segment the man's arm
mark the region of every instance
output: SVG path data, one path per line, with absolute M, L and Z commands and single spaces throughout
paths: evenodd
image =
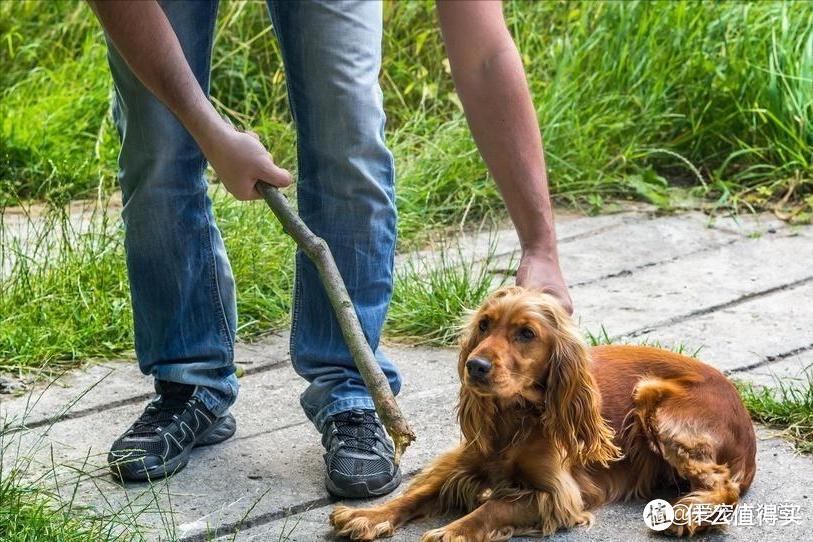
M 555 232 L 540 132 L 520 56 L 504 21 L 501 1 L 448 1 L 438 0 L 437 8 L 453 78 L 471 130 L 483 158 L 498 185 L 518 234 L 522 249 L 522 257 L 517 274 L 517 284 L 540 288 L 554 295 L 572 312 L 572 303 L 559 266 Z
M 241 200 L 258 199 L 262 196 L 253 188 L 258 179 L 280 187 L 287 186 L 291 181 L 289 172 L 275 165 L 267 151 L 255 134 L 237 131 L 221 118 L 209 101 L 197 81 L 185 57 L 176 35 L 159 4 L 154 1 L 120 1 L 88 0 L 115 47 L 135 75 L 178 119 L 193 137 L 229 192 Z

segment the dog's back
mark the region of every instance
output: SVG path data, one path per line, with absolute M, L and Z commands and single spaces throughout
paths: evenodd
M 692 492 L 680 501 L 684 504 L 734 504 L 750 485 L 755 475 L 756 438 L 751 421 L 734 386 L 716 369 L 700 361 L 665 350 L 642 346 L 610 345 L 591 348 L 592 365 L 591 370 L 602 397 L 602 414 L 616 431 L 616 444 L 622 448 L 626 456 L 604 480 L 594 480 L 616 490 L 604 495 L 608 500 L 635 495 L 644 496 L 653 489 L 652 485 L 636 483 L 621 488 L 624 480 L 652 480 L 667 474 L 675 474 L 689 482 Z

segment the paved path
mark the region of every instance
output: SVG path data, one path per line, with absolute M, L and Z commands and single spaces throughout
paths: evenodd
M 299 409 L 297 396 L 303 385 L 290 368 L 286 336 L 280 333 L 254 345 L 240 345 L 236 358 L 246 369 L 240 400 L 233 410 L 238 420 L 237 437 L 219 446 L 195 451 L 193 464 L 166 483 L 123 488 L 113 482 L 104 467 L 107 446 L 141 411 L 152 387 L 131 361 L 97 364 L 27 398 L 1 397 L 0 414 L 11 420 L 25 417 L 28 430 L 15 435 L 14 445 L 21 457 L 32 457 L 31 474 L 42 474 L 44 482 L 60 487 L 67 496 L 77 487 L 76 501 L 104 513 L 135 514 L 153 537 L 172 535 L 186 542 L 198 540 L 332 540 L 326 517 L 334 501 L 323 488 L 320 438 Z M 813 359 L 813 228 L 791 228 L 767 216 L 711 220 L 697 212 L 659 218 L 640 207 L 622 213 L 591 218 L 562 216 L 558 225 L 563 264 L 583 329 L 627 341 L 685 345 L 690 352 L 702 347 L 700 357 L 739 379 L 768 385 L 776 374 L 789 382 Z M 406 381 L 399 401 L 420 437 L 404 456 L 403 467 L 409 477 L 438 452 L 453 445 L 459 437 L 453 411 L 456 389 L 455 350 L 391 345 L 387 350 L 403 370 Z M 714 540 L 810 540 L 813 523 L 813 459 L 795 454 L 789 444 L 759 427 L 758 475 L 744 502 L 754 506 L 789 503 L 799 506 L 800 524 L 734 528 Z M 595 527 L 558 533 L 554 540 L 648 540 L 651 536 L 642 522 L 643 502 L 607 506 L 598 512 Z M 467 237 L 460 242 L 462 258 L 470 264 L 488 256 L 490 246 L 496 247 L 496 269 L 505 268 L 516 253 L 516 238 L 511 231 Z M 417 540 L 421 532 L 440 523 L 436 520 L 422 522 L 397 533 L 394 540 Z M 432 253 L 425 253 L 419 265 L 438 265 Z

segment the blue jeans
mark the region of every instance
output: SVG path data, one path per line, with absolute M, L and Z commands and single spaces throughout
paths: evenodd
M 379 83 L 383 11 L 379 2 L 322 0 L 282 2 L 278 0 L 267 3 L 285 64 L 289 97 L 298 137 L 298 202 L 300 215 L 313 231 L 327 241 L 348 288 L 366 336 L 395 394 L 400 390 L 400 373 L 379 349 L 380 334 L 391 297 L 396 226 L 393 159 L 383 140 L 385 119 Z M 233 361 L 236 321 L 235 285 L 230 266 L 213 214 L 204 177 L 206 161 L 194 140 L 170 112 L 137 79 L 111 45 L 108 57 L 115 85 L 114 117 L 122 139 L 119 178 L 124 200 L 125 244 L 134 315 L 136 353 L 142 371 L 162 380 L 192 384 L 205 405 L 216 414 L 227 412 L 239 392 Z M 307 416 L 320 430 L 328 416 L 345 410 L 374 407 L 347 348 L 314 266 L 300 252 L 297 256 L 290 349 L 293 367 L 310 383 L 299 399 Z M 198 82 L 207 93 L 217 1 L 162 2 Z

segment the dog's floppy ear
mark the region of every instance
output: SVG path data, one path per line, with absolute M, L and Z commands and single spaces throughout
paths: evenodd
M 461 385 L 457 408 L 458 422 L 467 444 L 475 446 L 483 453 L 487 453 L 490 446 L 490 436 L 493 432 L 493 422 L 494 418 L 493 407 L 485 402 L 465 386 Z M 472 319 L 462 332 L 460 343 L 460 352 L 458 362 L 458 371 L 460 380 L 462 385 L 464 377 L 466 361 L 479 342 L 479 337 L 476 319 Z
M 545 422 L 548 432 L 571 460 L 581 464 L 598 462 L 606 466 L 608 462 L 620 458 L 621 452 L 612 442 L 614 431 L 601 416 L 601 398 L 589 368 L 589 355 L 587 347 L 579 332 L 563 309 L 554 301 L 544 311 L 547 318 L 554 328 L 554 336 L 546 383 Z

